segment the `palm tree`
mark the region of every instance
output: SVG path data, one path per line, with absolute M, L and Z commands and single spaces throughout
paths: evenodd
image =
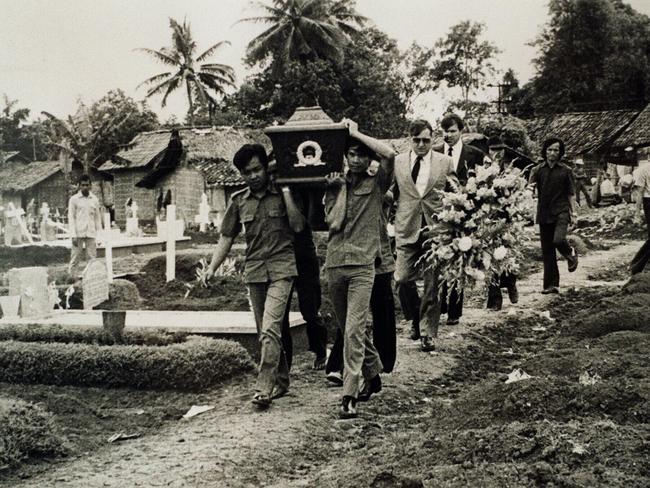
M 147 98 L 160 93 L 164 93 L 161 104 L 164 108 L 168 95 L 184 83 L 188 97 L 190 125 L 193 125 L 193 114 L 194 110 L 193 99 L 194 92 L 200 97 L 203 103 L 210 106 L 216 106 L 217 102 L 211 91 L 218 95 L 225 95 L 225 88 L 234 86 L 235 77 L 233 68 L 227 65 L 216 63 L 209 63 L 199 64 L 206 60 L 225 44 L 231 44 L 227 41 L 222 41 L 215 44 L 195 58 L 196 44 L 192 36 L 189 23 L 185 20 L 182 25 L 170 17 L 170 26 L 172 30 L 173 47 L 164 47 L 159 50 L 144 48 L 137 49 L 149 54 L 161 62 L 169 66 L 173 66 L 177 70 L 158 74 L 146 80 L 138 86 L 147 85 L 153 85 L 146 94 Z
M 349 40 L 349 35 L 358 31 L 358 26 L 362 26 L 368 19 L 355 12 L 353 2 L 349 0 L 271 0 L 271 4 L 256 2 L 266 15 L 241 19 L 239 22 L 260 22 L 272 25 L 251 41 L 247 49 L 247 60 L 252 63 L 263 61 L 269 54 L 273 54 L 278 68 L 288 61 L 312 59 L 317 58 L 341 61 L 343 57 L 343 48 Z

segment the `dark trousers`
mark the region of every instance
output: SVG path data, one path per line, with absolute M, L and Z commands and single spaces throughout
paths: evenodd
M 500 276 L 494 275 L 492 280 L 488 288 L 488 293 L 487 308 L 492 308 L 497 306 L 501 309 L 503 298 L 501 288 L 507 288 L 512 297 L 512 290 L 516 289 L 516 284 L 517 276 L 514 274 L 510 274 L 502 273 Z
M 557 216 L 556 222 L 551 223 L 539 224 L 541 246 L 543 257 L 544 267 L 543 288 L 555 287 L 559 287 L 559 271 L 557 263 L 557 259 L 556 250 L 566 258 L 571 255 L 572 249 L 567 240 L 567 233 L 569 221 L 569 216 L 566 212 Z
M 380 357 L 385 374 L 392 372 L 396 359 L 396 330 L 395 307 L 392 289 L 392 273 L 385 273 L 375 276 L 371 296 L 370 305 L 373 323 L 373 343 Z M 344 339 L 340 329 L 337 329 L 337 335 L 328 359 L 326 367 L 326 373 L 343 370 L 343 351 Z
M 455 287 L 454 287 L 448 297 L 448 287 L 447 283 L 444 283 L 441 295 L 441 313 L 448 313 L 448 320 L 458 320 L 462 315 L 463 310 L 464 294 L 462 290 L 459 294 Z
M 297 274 L 294 284 L 298 297 L 299 309 L 306 323 L 309 350 L 315 353 L 317 357 L 322 358 L 326 357 L 327 329 L 319 313 L 321 304 L 320 268 L 311 230 L 307 229 L 295 236 L 294 251 L 296 260 Z M 283 331 L 282 340 L 287 352 L 288 362 L 291 366 L 292 349 L 287 347 L 292 345 L 289 330 L 289 314 L 291 303 L 290 297 L 283 324 Z
M 643 198 L 643 208 L 646 221 L 648 235 L 648 239 L 639 250 L 634 257 L 630 265 L 630 269 L 632 274 L 643 272 L 647 264 L 650 260 L 650 198 Z
M 408 281 L 397 285 L 397 291 L 403 315 L 406 320 L 412 321 L 414 327 L 419 328 L 420 314 L 420 298 L 418 294 L 416 282 L 414 281 Z
M 580 180 L 576 180 L 575 188 L 576 196 L 576 201 L 580 206 L 581 200 L 581 192 L 584 196 L 588 206 L 592 208 L 592 201 L 588 191 L 585 185 Z

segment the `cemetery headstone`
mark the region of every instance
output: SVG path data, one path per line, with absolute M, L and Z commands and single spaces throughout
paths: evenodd
M 109 286 L 107 269 L 103 261 L 99 259 L 93 259 L 87 265 L 82 274 L 82 280 L 83 302 L 84 309 L 88 310 L 109 299 Z
M 49 298 L 46 267 L 25 267 L 23 268 L 13 268 L 8 271 L 9 287 L 9 295 L 20 296 L 20 304 L 19 313 L 21 317 L 40 317 L 48 314 L 51 310 L 49 302 Z

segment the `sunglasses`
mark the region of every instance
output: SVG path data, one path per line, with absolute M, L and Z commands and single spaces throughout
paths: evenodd
M 431 143 L 431 138 L 423 138 L 413 137 L 412 139 L 413 143 L 418 144 L 427 144 Z

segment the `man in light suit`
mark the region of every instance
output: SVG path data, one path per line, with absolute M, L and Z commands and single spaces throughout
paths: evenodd
M 485 155 L 482 151 L 470 145 L 463 144 L 461 133 L 465 126 L 461 117 L 452 113 L 444 116 L 440 123 L 443 132 L 444 144 L 433 148 L 434 150 L 442 153 L 452 158 L 455 172 L 461 185 L 466 185 L 469 175 L 475 172 L 475 168 L 483 163 Z M 458 293 L 456 289 L 452 290 L 447 302 L 448 289 L 445 283 L 442 292 L 442 304 L 441 309 L 442 313 L 447 313 L 447 325 L 457 325 L 462 314 L 464 297 L 463 292 Z
M 426 251 L 425 241 L 428 237 L 422 227 L 433 224 L 432 216 L 439 211 L 442 205 L 441 196 L 434 190 L 443 190 L 447 184 L 448 177 L 456 178 L 451 157 L 432 151 L 433 130 L 429 122 L 422 120 L 414 120 L 409 129 L 412 145 L 411 150 L 396 157 L 395 168 L 394 198 L 397 206 L 395 217 L 395 234 L 397 254 L 395 276 L 398 287 L 412 286 L 421 271 L 422 263 L 418 267 L 418 261 Z M 433 340 L 437 335 L 440 317 L 440 299 L 438 291 L 438 275 L 434 269 L 423 270 L 424 292 L 419 308 L 421 349 L 426 352 L 435 349 Z

